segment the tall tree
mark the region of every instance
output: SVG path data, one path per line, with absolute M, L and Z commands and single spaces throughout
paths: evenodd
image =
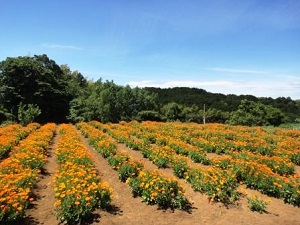
M 46 121 L 60 122 L 65 121 L 69 110 L 69 103 L 71 96 L 66 92 L 67 83 L 67 79 L 60 67 L 55 62 L 47 57 L 49 56 L 45 55 L 36 55 L 32 57 L 28 56 L 20 57 L 9 57 L 0 63 L 0 103 L 1 107 L 12 113 L 16 118 L 18 113 L 18 106 L 21 102 L 25 104 L 35 104 L 40 108 L 41 112 L 40 116 L 36 119 L 40 122 L 48 122 Z

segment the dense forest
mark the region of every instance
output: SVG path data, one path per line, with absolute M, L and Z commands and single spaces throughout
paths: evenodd
M 42 123 L 49 122 L 72 122 L 96 120 L 103 122 L 117 122 L 123 120 L 138 120 L 173 121 L 196 122 L 200 123 L 207 122 L 214 122 L 245 125 L 272 125 L 277 126 L 284 123 L 299 122 L 300 114 L 300 101 L 288 97 L 272 98 L 260 98 L 250 95 L 228 95 L 211 93 L 202 89 L 177 87 L 165 89 L 157 88 L 142 88 L 118 85 L 111 81 L 104 81 L 100 79 L 94 82 L 86 79 L 79 71 L 73 71 L 66 65 L 59 65 L 46 55 L 42 55 L 9 57 L 0 63 L 0 123 L 20 122 L 24 124 L 34 121 Z

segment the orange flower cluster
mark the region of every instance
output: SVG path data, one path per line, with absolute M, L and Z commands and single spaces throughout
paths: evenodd
M 20 140 L 24 138 L 31 132 L 35 130 L 41 126 L 37 123 L 31 123 L 24 127 L 18 124 L 14 124 L 5 126 L 0 128 L 0 159 L 4 157 L 10 151 L 13 146 L 18 144 Z
M 13 221 L 22 217 L 25 213 L 25 209 L 33 199 L 30 197 L 32 189 L 38 178 L 39 170 L 45 161 L 46 159 L 46 148 L 48 147 L 53 135 L 56 125 L 54 124 L 46 124 L 39 129 L 29 134 L 28 137 L 22 140 L 19 145 L 14 147 L 10 156 L 1 162 L 0 167 L 0 221 L 7 222 Z
M 56 209 L 56 213 L 62 222 L 72 223 L 73 222 L 80 222 L 82 218 L 83 218 L 90 214 L 95 208 L 106 207 L 110 204 L 112 195 L 112 188 L 105 182 L 101 181 L 94 166 L 92 156 L 88 154 L 87 150 L 81 141 L 76 129 L 73 125 L 61 124 L 59 127 L 59 132 L 60 136 L 56 148 L 56 153 L 60 166 L 54 178 L 55 188 L 55 194 L 56 200 L 55 205 Z

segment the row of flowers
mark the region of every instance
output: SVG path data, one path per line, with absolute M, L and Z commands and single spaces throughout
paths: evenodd
M 72 125 L 68 124 L 61 124 L 58 129 L 59 137 L 55 150 L 59 165 L 59 168 L 54 177 L 54 181 L 55 189 L 54 187 L 56 201 L 55 204 L 55 208 L 56 216 L 63 222 L 71 223 L 76 222 L 81 222 L 81 220 L 86 218 L 93 211 L 97 208 L 106 208 L 110 206 L 112 198 L 112 189 L 106 182 L 102 182 L 96 171 L 92 157 L 88 152 L 81 140 L 76 128 Z
M 8 153 L 12 148 L 14 146 L 18 144 L 20 140 L 21 140 L 26 137 L 29 133 L 39 128 L 41 126 L 37 123 L 31 123 L 24 127 L 19 124 L 13 124 L 5 126 L 0 128 L 0 159 L 3 158 L 8 155 Z
M 248 187 L 256 189 L 267 195 L 279 198 L 283 198 L 285 202 L 295 205 L 300 205 L 299 199 L 300 195 L 299 176 L 293 175 L 294 171 L 294 166 L 286 156 L 265 156 L 258 154 L 254 154 L 248 151 L 239 152 L 235 151 L 230 151 L 230 156 L 214 160 L 209 160 L 206 155 L 203 149 L 195 150 L 195 148 L 187 143 L 182 145 L 182 140 L 176 139 L 184 135 L 178 132 L 179 129 L 169 127 L 168 124 L 158 124 L 158 126 L 148 126 L 150 122 L 141 124 L 133 123 L 128 124 L 122 123 L 117 126 L 103 125 L 102 127 L 108 131 L 114 137 L 130 146 L 137 146 L 135 143 L 139 143 L 135 137 L 142 138 L 145 144 L 139 144 L 137 149 L 141 150 L 144 156 L 153 161 L 157 166 L 166 167 L 171 163 L 175 174 L 180 177 L 185 178 L 190 182 L 195 189 L 205 192 L 213 199 L 229 202 L 237 196 L 235 190 L 238 181 L 246 183 Z M 181 158 L 180 163 L 174 161 L 174 150 L 181 155 L 188 155 L 195 162 L 199 162 L 212 165 L 213 169 L 206 170 L 192 169 L 188 167 L 185 159 Z M 225 182 L 223 181 L 218 184 L 211 181 L 212 185 L 207 185 L 211 179 L 203 179 L 210 177 L 202 174 L 212 174 L 212 170 L 216 175 L 211 176 L 227 177 L 228 183 L 225 187 L 220 184 Z M 222 187 L 226 193 L 228 189 L 232 190 L 226 198 L 222 197 Z M 206 187 L 198 187 L 199 185 L 210 186 L 210 189 Z M 156 145 L 145 145 L 149 143 L 156 143 Z M 207 136 L 214 135 L 210 132 Z M 181 130 L 186 132 L 186 129 Z
M 116 145 L 113 140 L 102 131 L 86 123 L 79 123 L 77 126 L 91 141 L 96 149 L 103 157 L 107 158 L 109 163 L 114 170 L 118 171 L 120 181 L 128 183 L 127 184 L 131 187 L 133 196 L 139 196 L 148 204 L 156 204 L 160 207 L 165 208 L 173 208 L 186 209 L 189 207 L 189 203 L 187 199 L 184 195 L 184 191 L 175 178 L 168 178 L 156 171 L 145 170 L 141 162 L 133 160 L 126 154 L 118 152 Z M 90 124 L 102 126 L 95 121 L 94 121 Z
M 49 146 L 55 130 L 56 125 L 52 123 L 48 123 L 37 130 L 31 133 L 16 146 L 12 148 L 10 156 L 2 161 L 0 165 L 0 222 L 7 223 L 22 218 L 25 214 L 25 210 L 33 199 L 32 196 L 32 191 L 34 186 L 38 179 L 38 175 L 47 159 L 47 149 Z

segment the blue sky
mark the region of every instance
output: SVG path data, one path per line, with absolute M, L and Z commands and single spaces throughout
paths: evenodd
M 111 80 L 120 85 L 167 87 L 181 86 L 202 88 L 211 92 L 229 94 L 250 94 L 260 97 L 289 97 L 300 100 L 300 0 L 152 0 L 91 0 L 87 1 L 81 0 L 30 0 L 26 1 L 12 0 L 0 0 L 0 62 L 8 57 L 14 57 L 27 55 L 46 54 L 59 64 L 68 64 L 72 70 L 78 70 L 86 77 L 95 81 L 99 79 Z

